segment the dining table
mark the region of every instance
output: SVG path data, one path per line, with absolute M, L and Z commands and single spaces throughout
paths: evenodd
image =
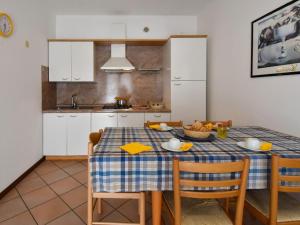
M 90 157 L 89 164 L 91 173 L 93 192 L 152 192 L 152 217 L 153 225 L 161 225 L 162 195 L 163 191 L 173 191 L 172 172 L 172 164 L 174 157 L 183 161 L 213 163 L 236 161 L 249 157 L 250 161 L 247 189 L 264 189 L 268 188 L 271 158 L 272 154 L 277 154 L 283 157 L 300 158 L 300 138 L 265 128 L 256 126 L 246 126 L 244 127 L 233 127 L 228 130 L 228 138 L 217 138 L 217 133 L 212 132 L 216 136 L 215 140 L 206 142 L 193 142 L 193 147 L 188 151 L 175 152 L 166 150 L 161 147 L 162 143 L 167 141 L 172 138 L 177 137 L 177 132 L 180 132 L 180 128 L 175 128 L 171 131 L 163 132 L 157 131 L 149 128 L 137 127 L 121 127 L 117 128 L 109 127 L 105 129 L 98 144 L 94 146 L 94 152 Z M 272 143 L 272 151 L 254 151 L 237 146 L 237 142 L 245 141 L 246 138 L 257 138 L 261 141 Z M 147 151 L 132 155 L 120 149 L 120 146 L 133 142 L 138 142 L 152 147 L 152 151 Z M 191 174 L 183 174 L 183 176 L 194 179 L 223 179 L 232 174 Z

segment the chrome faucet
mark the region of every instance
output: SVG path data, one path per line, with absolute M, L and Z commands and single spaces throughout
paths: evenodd
M 74 109 L 78 108 L 77 97 L 78 96 L 74 94 L 73 96 L 72 94 L 72 108 Z

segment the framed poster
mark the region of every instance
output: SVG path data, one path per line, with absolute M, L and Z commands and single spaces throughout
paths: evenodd
M 273 76 L 295 74 L 300 74 L 300 0 L 295 0 L 259 18 L 252 22 L 251 72 L 251 77 L 258 77 Z

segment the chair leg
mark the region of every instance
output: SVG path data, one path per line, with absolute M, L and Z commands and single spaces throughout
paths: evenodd
M 102 212 L 102 201 L 99 197 L 97 200 L 97 210 L 98 214 L 101 214 Z
M 87 225 L 92 225 L 93 209 L 93 204 L 92 191 L 89 183 L 88 187 L 89 185 L 88 190 L 88 195 L 87 210 Z
M 139 203 L 139 209 L 140 221 L 140 225 L 145 225 L 145 219 L 146 221 L 145 214 L 145 193 L 142 192 L 140 196 Z

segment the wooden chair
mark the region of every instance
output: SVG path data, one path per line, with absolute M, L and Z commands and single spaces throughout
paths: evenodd
M 144 125 L 144 127 L 149 127 L 151 125 L 158 125 L 162 123 L 166 123 L 168 125 L 166 126 L 175 127 L 181 127 L 183 126 L 183 122 L 181 121 L 176 121 L 160 122 L 155 122 L 147 121 Z
M 233 225 L 242 225 L 244 203 L 249 166 L 249 159 L 246 158 L 241 161 L 224 163 L 203 163 L 181 162 L 177 159 L 174 160 L 173 165 L 173 172 L 174 198 L 169 194 L 173 192 L 164 192 L 164 200 L 167 206 L 171 216 L 171 224 L 176 225 L 189 225 L 193 224 L 202 225 L 206 224 L 213 225 Z M 220 174 L 237 173 L 241 174 L 238 179 L 222 180 L 202 180 L 180 179 L 180 172 L 191 173 Z M 228 213 L 228 209 L 225 211 L 215 199 L 223 199 L 236 198 L 237 198 L 235 219 L 234 220 L 234 224 L 230 219 Z M 195 187 L 208 188 L 212 187 L 223 189 L 212 191 L 187 191 L 181 190 L 181 185 L 188 188 Z M 203 202 L 199 202 L 199 199 L 207 199 Z
M 281 182 L 300 182 L 300 175 L 295 176 L 287 175 L 281 175 L 280 168 L 287 168 L 300 169 L 300 159 L 294 159 L 282 158 L 277 155 L 272 155 L 272 162 L 271 181 L 270 190 L 255 190 L 247 192 L 245 206 L 249 213 L 256 218 L 262 223 L 266 225 L 300 225 L 300 201 L 293 197 L 290 193 L 300 192 L 300 185 L 289 186 Z
M 129 193 L 119 193 L 97 192 L 93 192 L 92 183 L 92 179 L 90 173 L 90 168 L 88 165 L 88 194 L 87 221 L 87 225 L 145 225 L 145 192 Z M 100 215 L 102 211 L 101 202 L 102 201 L 100 200 L 104 198 L 113 199 L 137 199 L 139 202 L 139 208 L 140 222 L 138 223 L 119 223 L 111 222 L 113 223 L 107 222 L 94 222 L 93 219 L 93 199 L 96 199 L 98 208 L 97 211 Z M 90 160 L 91 155 L 93 154 L 93 150 L 94 146 L 98 143 L 102 135 L 102 130 L 100 130 L 99 133 L 91 133 L 89 137 L 90 137 L 90 141 L 88 144 L 88 159 Z
M 213 124 L 214 125 L 218 124 L 222 124 L 227 127 L 232 127 L 232 120 L 228 120 L 224 121 L 201 121 L 207 123 L 209 122 Z

